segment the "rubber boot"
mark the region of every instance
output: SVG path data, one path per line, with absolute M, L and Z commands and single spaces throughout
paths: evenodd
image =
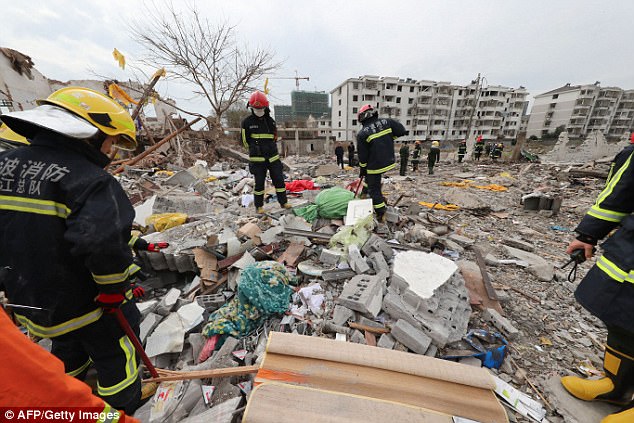
M 630 406 L 630 408 L 625 410 L 618 413 L 611 414 L 602 419 L 600 423 L 627 423 L 634 422 L 634 407 Z
M 606 377 L 594 380 L 585 379 L 574 376 L 566 376 L 561 379 L 561 383 L 568 392 L 577 398 L 588 401 L 602 401 L 620 405 L 628 405 L 632 400 L 632 384 L 631 379 L 634 374 L 634 358 L 626 355 L 607 345 L 604 358 L 604 369 Z
M 281 207 L 287 209 L 291 209 L 292 207 L 292 205 L 288 203 L 284 203 L 286 204 L 281 205 Z

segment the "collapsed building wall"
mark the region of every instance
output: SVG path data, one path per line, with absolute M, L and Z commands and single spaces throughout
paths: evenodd
M 608 143 L 602 132 L 594 131 L 586 138 L 582 144 L 576 147 L 569 145 L 569 139 L 567 131 L 560 134 L 557 142 L 551 151 L 542 157 L 543 163 L 585 163 L 589 161 L 598 160 L 607 157 L 613 157 L 626 146 L 630 142 L 624 138 L 617 143 Z

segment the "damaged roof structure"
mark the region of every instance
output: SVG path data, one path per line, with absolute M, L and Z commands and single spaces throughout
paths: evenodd
M 157 393 L 134 416 L 144 422 L 212 422 L 361 421 L 498 422 L 593 422 L 615 410 L 607 405 L 587 406 L 566 395 L 557 378 L 564 372 L 593 375 L 600 369 L 605 327 L 574 302 L 574 285 L 558 267 L 567 261 L 565 247 L 575 226 L 601 190 L 610 155 L 621 148 L 593 134 L 581 147 L 570 148 L 564 134 L 541 162 L 490 161 L 457 163 L 455 146 L 444 145 L 436 174 L 387 175 L 383 188 L 389 205 L 385 225 L 373 221 L 371 203 L 356 199 L 349 189 L 356 179 L 356 169 L 335 167 L 329 154 L 284 157 L 285 174 L 292 211 L 278 207 L 273 187 L 267 187 L 264 214 L 253 213 L 254 180 L 248 171 L 248 158 L 235 140 L 220 138 L 217 132 L 189 130 L 189 124 L 171 122 L 168 131 L 146 130 L 155 148 L 141 159 L 121 159 L 111 169 L 135 205 L 138 234 L 149 242 L 170 242 L 161 252 L 140 252 L 137 258 L 144 271 L 145 298 L 137 304 L 143 316 L 140 339 L 159 374 Z M 23 108 L 57 87 L 34 69 L 28 57 L 3 51 L 0 62 L 17 74 L 0 82 L 11 89 L 5 107 Z M 36 81 L 35 90 L 23 95 L 18 78 Z M 325 203 L 337 203 L 335 215 L 327 214 Z M 528 142 L 527 150 L 545 147 Z M 585 262 L 579 272 L 591 267 Z

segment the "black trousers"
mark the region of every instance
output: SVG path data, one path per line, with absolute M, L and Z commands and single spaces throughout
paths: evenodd
M 408 159 L 406 158 L 400 160 L 400 176 L 405 176 L 408 162 Z
M 98 395 L 111 406 L 130 414 L 138 407 L 141 395 L 141 381 L 139 373 L 139 367 L 140 360 L 133 345 L 112 314 L 104 314 L 100 319 L 93 323 L 64 335 L 52 339 L 52 353 L 64 362 L 66 373 L 83 380 L 90 366 L 94 365 L 97 371 L 98 385 Z M 134 302 L 130 301 L 122 305 L 121 309 L 138 338 L 141 315 Z
M 336 156 L 337 162 L 337 164 L 339 167 L 340 165 L 343 170 L 344 166 L 344 161 L 343 154 L 342 155 L 338 155 Z
M 353 167 L 354 165 L 353 160 L 353 156 L 355 155 L 350 155 L 349 153 L 348 158 L 348 162 L 350 167 Z
M 464 154 L 458 154 L 458 162 L 461 163 L 464 157 Z
M 381 185 L 382 174 L 367 174 L 365 178 L 367 185 L 368 194 L 372 199 L 374 210 L 378 217 L 381 217 L 385 213 L 386 209 L 385 199 L 382 194 L 381 189 Z
M 276 160 L 272 162 L 251 162 L 249 165 L 250 171 L 254 176 L 255 181 L 254 194 L 254 204 L 256 208 L 262 207 L 264 203 L 265 183 L 266 175 L 268 171 L 276 191 L 277 198 L 280 205 L 283 205 L 287 203 L 287 199 L 283 173 L 283 166 L 280 160 Z

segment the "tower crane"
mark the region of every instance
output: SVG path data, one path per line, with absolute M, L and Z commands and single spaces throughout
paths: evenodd
M 300 80 L 304 80 L 309 81 L 309 77 L 299 77 L 297 71 L 295 71 L 295 76 L 293 77 L 270 77 L 266 79 L 294 79 L 296 83 L 296 88 L 298 92 L 299 90 L 299 82 Z

